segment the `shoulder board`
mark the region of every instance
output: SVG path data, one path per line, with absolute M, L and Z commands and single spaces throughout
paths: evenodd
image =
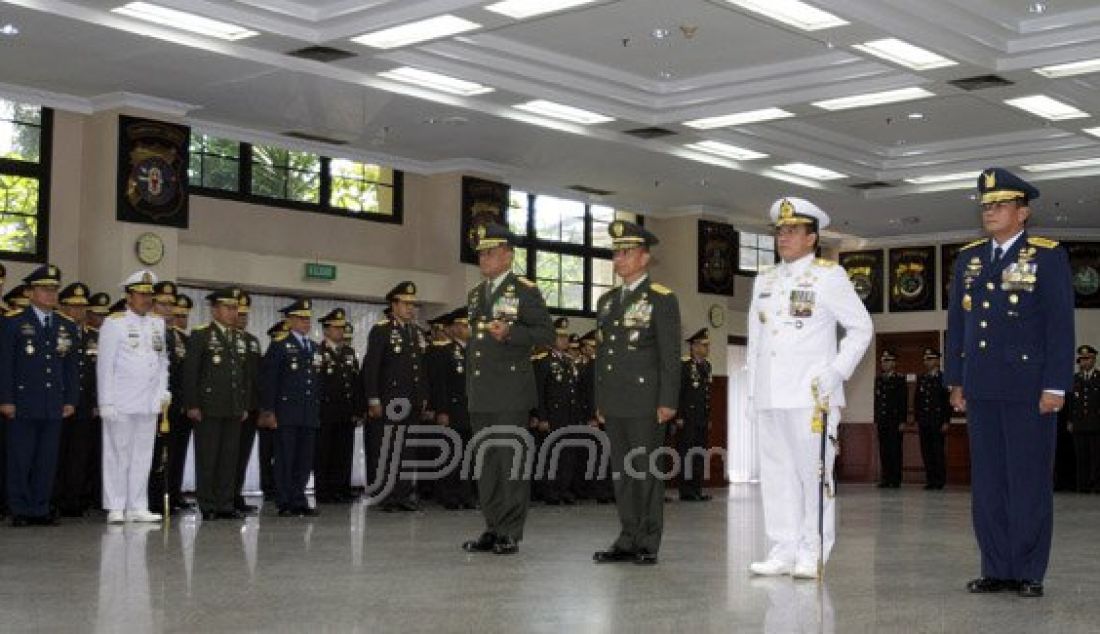
M 650 289 L 654 292 L 660 295 L 668 295 L 672 294 L 672 290 L 665 286 L 661 284 L 657 283 L 650 283 Z
M 517 276 L 518 281 L 525 285 L 529 287 L 535 287 L 536 283 L 525 277 Z
M 834 261 L 822 258 L 816 258 L 813 262 L 814 265 L 825 268 L 835 267 L 839 264 Z
M 55 311 L 53 314 L 65 320 L 70 322 L 75 323 L 75 320 L 71 317 L 59 311 Z
M 277 333 L 273 338 L 272 336 L 272 341 L 277 342 L 281 342 L 289 337 L 289 333 L 283 332 L 281 333 Z
M 210 328 L 211 324 L 212 323 L 208 323 L 197 326 L 192 329 L 192 332 L 196 332 L 206 330 Z
M 388 318 L 384 318 L 375 323 L 376 326 L 387 325 L 391 322 Z
M 4 317 L 11 318 L 19 315 L 22 313 L 22 309 L 12 309 L 4 312 Z
M 549 352 L 543 352 L 531 355 L 531 360 L 541 360 L 549 356 Z
M 1028 243 L 1029 245 L 1047 249 L 1052 249 L 1058 246 L 1058 242 L 1047 238 L 1039 237 L 1028 237 Z
M 172 326 L 172 330 L 180 334 L 186 334 L 188 333 L 181 328 L 177 326 Z
M 683 357 L 682 355 L 681 361 L 685 363 L 689 362 L 691 359 L 690 355 L 684 355 Z
M 436 340 L 432 342 L 432 346 L 441 347 L 448 346 L 451 342 L 447 340 Z
M 961 247 L 960 251 L 966 250 L 986 243 L 988 242 L 988 238 L 984 238 L 972 242 Z
M 123 312 L 119 313 L 113 313 L 108 315 L 107 319 L 120 319 L 125 317 L 127 313 L 126 312 Z
M 164 316 L 150 312 L 149 315 L 150 317 L 164 321 L 163 320 L 165 319 Z

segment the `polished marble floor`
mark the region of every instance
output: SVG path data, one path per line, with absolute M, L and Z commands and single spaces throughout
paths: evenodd
M 533 507 L 518 556 L 468 555 L 459 549 L 460 542 L 477 534 L 482 526 L 477 511 L 446 511 L 433 507 L 415 514 L 383 514 L 358 505 L 322 507 L 321 518 L 276 518 L 269 509 L 245 522 L 203 522 L 188 514 L 167 527 L 109 527 L 96 520 L 70 520 L 58 528 L 0 528 L 0 631 L 209 632 L 256 631 L 317 632 L 696 632 L 1097 632 L 1100 626 L 1100 496 L 1059 495 L 1056 499 L 1056 538 L 1045 598 L 1026 600 L 1013 595 L 973 596 L 961 589 L 978 568 L 970 527 L 968 491 L 881 490 L 851 485 L 841 491 L 839 536 L 824 586 L 805 581 L 749 579 L 748 562 L 764 553 L 758 487 L 743 484 L 718 493 L 729 495 L 704 504 L 669 502 L 660 566 L 593 565 L 591 551 L 607 546 L 616 532 L 615 508 L 609 506 Z

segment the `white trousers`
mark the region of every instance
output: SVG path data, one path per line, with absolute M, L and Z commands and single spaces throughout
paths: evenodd
M 107 511 L 148 511 L 147 489 L 156 435 L 157 414 L 118 414 L 116 418 L 103 419 L 103 506 Z
M 766 535 L 773 544 L 768 559 L 775 559 L 791 564 L 816 564 L 819 550 L 819 464 L 821 436 L 811 430 L 812 408 L 759 410 L 757 415 L 760 474 Z M 824 498 L 824 560 L 827 560 L 835 539 L 835 504 L 828 492 Z M 826 452 L 827 480 L 832 488 L 835 445 L 828 441 Z M 839 419 L 839 408 L 832 408 L 829 414 L 829 436 L 835 438 Z

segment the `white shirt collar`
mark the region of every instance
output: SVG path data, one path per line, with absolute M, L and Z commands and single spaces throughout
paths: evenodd
M 627 285 L 624 285 L 626 290 L 632 292 L 638 288 L 648 277 L 648 273 L 644 274 L 632 283 Z
M 1009 239 L 1003 244 L 998 244 L 995 239 L 991 239 L 991 243 L 994 251 L 998 246 L 1002 248 L 1002 255 L 1010 250 L 1014 244 L 1021 236 L 1025 230 L 1022 230 Z
M 798 259 L 791 262 L 782 261 L 778 268 L 786 274 L 795 275 L 800 273 L 806 269 L 814 259 L 815 255 L 812 251 Z
M 494 292 L 499 286 L 510 272 L 510 270 L 507 270 L 495 278 L 491 279 L 489 288 L 490 292 Z
M 44 325 L 46 319 L 51 313 L 44 311 L 36 306 L 32 304 L 31 306 L 35 313 L 38 319 L 40 325 Z

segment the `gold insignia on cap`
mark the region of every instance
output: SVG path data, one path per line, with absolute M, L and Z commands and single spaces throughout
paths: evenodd
M 175 294 L 175 289 L 173 284 L 169 283 L 168 282 L 165 286 L 165 292 L 171 294 Z
M 84 291 L 82 287 L 78 286 L 76 288 L 75 286 L 73 293 L 74 295 L 79 297 L 84 295 Z
M 153 282 L 152 281 L 152 276 L 150 272 L 146 271 L 142 274 L 142 282 L 149 283 Z
M 988 190 L 996 187 L 996 173 L 992 171 L 983 174 L 984 184 L 984 188 Z
M 232 295 L 235 299 L 240 297 L 240 289 L 235 288 L 233 289 L 232 290 Z
M 48 275 L 53 276 L 54 276 L 58 275 L 56 267 L 52 265 L 48 267 Z
M 477 235 L 479 239 L 484 239 L 487 233 L 487 229 L 485 225 L 480 225 L 477 229 Z
M 622 236 L 624 232 L 624 225 L 622 221 L 615 221 L 610 227 L 613 237 L 618 238 Z
M 410 283 L 410 284 L 406 285 L 406 293 L 411 294 L 415 294 L 415 287 L 414 285 Z
M 795 212 L 794 206 L 788 199 L 783 199 L 780 205 L 779 215 L 779 219 L 789 219 L 793 217 Z
M 335 315 L 337 319 L 342 319 L 344 318 L 344 314 L 342 310 L 337 310 Z
M 305 306 L 303 307 L 307 309 L 311 308 L 311 304 L 310 300 L 304 300 L 303 305 Z

